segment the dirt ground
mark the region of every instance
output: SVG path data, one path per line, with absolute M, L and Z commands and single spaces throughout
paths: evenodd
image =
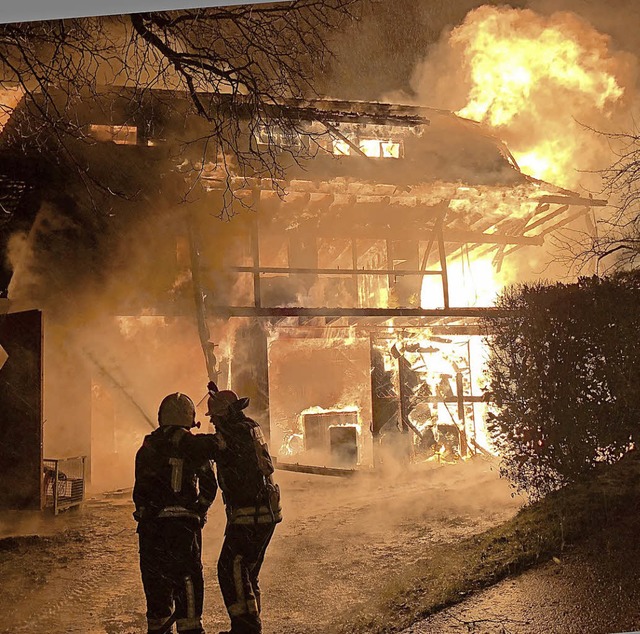
M 405 630 L 402 634 L 524 634 L 608 634 L 640 631 L 640 518 L 636 509 L 631 509 L 629 515 L 609 525 L 602 531 L 573 547 L 567 549 L 552 561 L 497 584 L 453 607 L 443 611 Z
M 261 578 L 264 599 L 263 618 L 266 634 L 303 634 L 321 632 L 342 613 L 353 609 L 406 565 L 424 557 L 431 545 L 449 543 L 453 549 L 457 540 L 483 531 L 513 516 L 522 502 L 511 497 L 509 487 L 485 461 L 478 460 L 458 465 L 422 468 L 401 476 L 363 474 L 353 478 L 337 478 L 278 471 L 277 478 L 283 491 L 284 522 L 279 526 L 267 554 Z M 144 602 L 138 567 L 137 541 L 129 494 L 90 499 L 81 510 L 69 511 L 54 518 L 16 514 L 0 518 L 0 576 L 4 601 L 0 634 L 131 634 L 145 631 Z M 215 566 L 222 539 L 224 517 L 221 501 L 217 499 L 204 531 L 204 563 L 206 588 L 204 626 L 212 634 L 228 626 L 215 575 Z M 14 540 L 7 535 L 23 535 Z

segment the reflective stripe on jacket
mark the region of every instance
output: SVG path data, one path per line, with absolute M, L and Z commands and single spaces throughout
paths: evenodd
M 227 506 L 227 519 L 229 524 L 240 525 L 279 523 L 282 519 L 282 510 L 279 504 L 273 509 L 266 505 L 242 507 L 235 509 Z
M 159 428 L 145 437 L 143 444 L 136 456 L 133 498 L 136 508 L 135 518 L 140 521 L 163 517 L 203 517 L 216 496 L 217 483 L 211 462 L 201 456 L 193 456 L 191 439 L 195 437 L 184 427 L 166 426 Z

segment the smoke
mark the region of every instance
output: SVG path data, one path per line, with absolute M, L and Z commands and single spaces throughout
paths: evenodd
M 228 223 L 215 221 L 219 201 L 210 194 L 190 206 L 179 203 L 185 186 L 172 164 L 120 152 L 108 145 L 84 148 L 95 177 L 126 197 L 103 196 L 92 199 L 75 187 L 66 197 L 66 179 L 53 184 L 57 192 L 42 207 L 30 232 L 12 236 L 7 255 L 14 271 L 10 292 L 12 311 L 37 307 L 45 311 L 46 452 L 51 454 L 90 453 L 105 488 L 130 480 L 133 450 L 152 425 L 160 399 L 169 392 L 183 391 L 198 401 L 207 379 L 195 325 L 186 217 L 191 213 L 201 243 L 201 262 L 216 305 L 252 305 L 253 273 L 231 274 L 232 265 L 251 266 L 251 257 L 235 233 L 246 239 L 256 218 L 245 211 Z M 608 165 L 610 148 L 586 127 L 609 130 L 621 125 L 636 100 L 636 58 L 622 47 L 626 30 L 618 28 L 615 47 L 611 39 L 577 14 L 547 11 L 549 3 L 537 2 L 541 12 L 480 6 L 463 19 L 462 4 L 442 12 L 442 23 L 459 24 L 445 31 L 436 44 L 436 29 L 422 39 L 422 60 L 406 62 L 412 85 L 376 86 L 376 95 L 462 112 L 489 125 L 522 161 L 527 157 L 552 159 L 553 171 L 538 174 L 556 184 L 594 191 L 599 186 L 588 172 Z M 268 231 L 271 217 L 275 231 L 298 230 L 289 246 L 260 244 L 262 266 L 353 268 L 353 253 L 336 239 L 319 239 L 318 228 L 347 227 L 353 236 L 366 226 L 384 227 L 393 240 L 388 218 L 400 210 L 405 220 L 425 229 L 424 209 L 353 203 L 351 183 L 345 181 L 330 210 L 315 193 L 301 205 L 261 202 L 260 227 Z M 473 126 L 456 127 L 434 115 L 433 139 L 418 139 L 428 151 L 418 173 L 403 173 L 403 162 L 385 161 L 379 170 L 368 164 L 353 180 L 412 183 L 428 174 L 451 181 L 510 187 L 507 167 L 496 146 Z M 358 378 L 334 368 L 332 358 L 352 349 L 318 352 L 328 344 L 321 338 L 295 354 L 281 355 L 287 344 L 273 342 L 271 352 L 279 368 L 273 375 L 272 401 L 275 424 L 294 432 L 301 411 L 313 405 L 328 408 L 350 401 L 341 391 L 352 380 L 368 391 L 369 354 L 363 352 Z M 262 277 L 264 305 L 387 305 L 390 295 L 387 275 L 361 282 L 358 298 L 349 279 L 299 275 Z M 257 358 L 243 320 L 209 323 L 221 366 L 221 384 L 229 386 L 233 368 L 253 368 Z M 373 240 L 359 240 L 355 268 L 385 268 L 389 253 Z M 528 249 L 506 259 L 505 278 L 528 268 L 520 264 L 545 266 L 539 251 Z M 525 66 L 532 74 L 530 82 L 506 82 Z M 366 427 L 370 405 L 363 393 L 356 395 Z M 613 20 L 594 5 L 590 12 L 600 26 Z M 396 257 L 418 268 L 420 252 Z M 303 376 L 310 385 L 302 400 L 295 391 Z M 377 46 L 388 45 L 372 25 L 369 34 Z M 327 396 L 324 391 L 329 376 L 341 388 Z M 415 8 L 416 30 L 420 30 L 426 8 Z M 550 59 L 540 56 L 541 41 L 545 50 L 558 46 Z M 427 202 L 433 208 L 450 196 L 450 192 Z M 580 77 L 571 76 L 570 59 L 582 70 Z M 325 178 L 309 169 L 303 179 Z M 481 35 L 490 27 L 492 39 L 487 45 Z M 398 225 L 398 240 L 406 239 L 406 228 Z M 393 301 L 405 302 L 415 286 Z M 260 392 L 248 379 L 239 385 Z M 522 62 L 512 73 L 506 62 Z M 290 376 L 278 375 L 290 366 Z M 484 60 L 486 72 L 475 64 Z
M 559 11 L 575 13 L 594 27 L 599 33 L 608 35 L 611 39 L 611 45 L 614 50 L 632 53 L 637 58 L 640 54 L 640 44 L 635 26 L 640 18 L 640 8 L 635 0 L 609 0 L 605 3 L 594 0 L 530 0 L 528 4 L 529 8 L 543 15 L 550 15 Z
M 10 238 L 6 255 L 13 272 L 9 293 L 11 311 L 41 309 L 44 316 L 44 454 L 51 459 L 90 454 L 89 471 L 94 491 L 133 486 L 133 457 L 143 438 L 157 423 L 156 412 L 161 399 L 170 392 L 181 391 L 200 401 L 207 378 L 194 315 L 194 299 L 188 262 L 176 246 L 176 236 L 186 236 L 186 205 L 179 205 L 174 189 L 175 181 L 162 176 L 162 166 L 135 157 L 120 161 L 106 149 L 91 148 L 94 171 L 113 172 L 104 182 L 113 183 L 128 173 L 132 194 L 121 198 L 100 196 L 64 179 L 54 180 L 28 234 L 20 231 Z M 162 177 L 165 187 L 157 186 Z

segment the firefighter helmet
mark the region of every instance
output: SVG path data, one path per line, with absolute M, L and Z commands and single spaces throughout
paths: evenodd
M 158 421 L 160 426 L 177 426 L 190 428 L 194 426 L 195 422 L 196 410 L 194 403 L 187 395 L 179 392 L 167 395 L 161 403 L 158 412 Z
M 207 416 L 223 416 L 232 411 L 236 412 L 246 408 L 249 404 L 249 398 L 238 398 L 235 392 L 228 390 L 222 390 L 214 393 L 210 393 L 208 400 L 208 405 Z

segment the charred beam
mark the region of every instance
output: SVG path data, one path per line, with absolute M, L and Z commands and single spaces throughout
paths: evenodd
M 592 207 L 593 206 L 606 206 L 609 201 L 602 199 L 595 199 L 576 196 L 576 197 L 557 195 L 542 195 L 537 200 L 542 203 L 548 203 L 564 205 Z
M 462 318 L 495 317 L 508 316 L 508 311 L 490 307 L 483 308 L 473 307 L 452 307 L 445 309 L 399 308 L 345 308 L 325 307 L 317 308 L 295 307 L 258 307 L 246 306 L 242 307 L 210 306 L 209 310 L 211 314 L 223 317 L 254 317 L 281 318 L 305 316 L 339 317 L 382 317 L 386 318 L 399 317 L 429 317 L 438 318 L 449 317 Z
M 333 126 L 326 122 L 323 122 L 323 124 L 331 134 L 343 141 L 353 150 L 358 154 L 366 158 L 368 158 L 364 151 L 357 145 Z
M 355 237 L 352 237 L 350 241 L 351 253 L 352 267 L 354 271 L 358 269 L 358 262 L 357 241 Z M 357 274 L 353 274 L 353 284 L 354 296 L 358 302 L 359 294 L 359 280 Z
M 444 237 L 442 229 L 442 228 L 437 232 L 439 253 L 441 269 L 442 283 L 445 310 L 446 309 L 450 308 L 449 299 L 448 275 L 447 270 L 446 253 L 444 244 Z
M 207 321 L 206 306 L 206 293 L 201 281 L 200 258 L 201 247 L 198 230 L 195 224 L 195 220 L 193 216 L 188 216 L 187 222 L 187 226 L 190 250 L 192 283 L 195 303 L 198 332 L 201 345 L 205 359 L 205 363 L 208 377 L 210 381 L 217 381 L 217 360 L 214 351 L 214 345 L 210 340 L 210 333 Z
M 442 326 L 430 326 L 429 329 L 432 335 L 450 335 L 473 336 L 479 336 L 487 334 L 484 328 L 479 325 L 450 325 L 448 326 L 444 325 Z
M 295 472 L 307 473 L 317 475 L 323 475 L 339 477 L 348 477 L 352 476 L 356 473 L 356 469 L 344 469 L 307 465 L 303 465 L 296 463 L 285 463 L 278 460 L 275 464 L 276 469 Z
M 301 120 L 326 122 L 324 121 L 341 122 L 385 124 L 414 126 L 419 125 L 430 125 L 430 120 L 421 113 L 426 110 L 415 107 L 399 105 L 390 107 L 386 104 L 369 103 L 367 104 L 336 100 L 317 100 L 305 102 L 290 100 L 290 104 L 270 104 L 262 106 L 266 116 L 280 118 L 284 116 Z
M 563 205 L 546 215 L 535 220 L 532 224 L 525 227 L 524 231 L 527 232 L 532 230 L 542 225 L 559 216 L 569 209 L 569 205 Z
M 436 236 L 441 232 L 444 222 L 446 215 L 446 208 L 440 216 L 436 221 L 433 232 L 431 236 L 428 244 L 424 253 L 420 268 L 422 271 L 426 270 L 429 258 L 434 242 Z
M 583 208 L 578 212 L 569 216 L 562 221 L 550 227 L 546 228 L 538 234 L 539 237 L 544 238 L 544 236 L 565 226 L 571 223 L 577 219 L 589 213 L 589 208 Z M 519 249 L 524 245 L 518 245 L 510 248 L 506 251 L 505 256 L 510 254 Z
M 485 398 L 481 396 L 466 395 L 462 394 L 459 398 L 457 395 L 450 397 L 439 397 L 435 396 L 429 397 L 424 398 L 424 402 L 435 404 L 442 403 L 450 403 L 460 405 L 464 403 L 482 403 L 487 402 Z
M 449 229 L 444 228 L 443 233 L 444 243 L 494 244 L 535 245 L 542 245 L 543 241 L 537 236 L 509 235 L 498 233 L 488 233 Z M 357 230 L 359 239 L 387 240 L 391 232 L 394 240 L 431 240 L 434 236 L 434 230 L 418 227 L 402 230 L 391 230 L 387 227 L 377 227 L 369 225 L 361 227 L 352 227 Z M 314 228 L 314 234 L 320 237 L 341 237 L 339 232 L 334 225 Z
M 329 275 L 346 275 L 350 276 L 369 275 L 388 275 L 393 277 L 397 276 L 416 275 L 441 275 L 441 271 L 435 271 L 392 269 L 379 269 L 337 268 L 323 268 L 287 267 L 264 267 L 259 269 L 258 274 L 298 274 Z M 236 272 L 255 272 L 253 267 L 240 266 L 230 268 Z

